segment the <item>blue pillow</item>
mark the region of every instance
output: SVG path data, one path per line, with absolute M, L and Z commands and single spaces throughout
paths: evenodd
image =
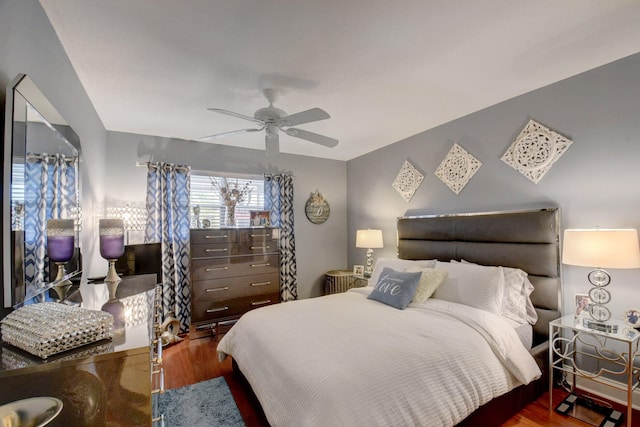
M 417 289 L 422 273 L 421 271 L 415 272 L 401 272 L 385 267 L 382 271 L 374 288 L 369 295 L 368 299 L 375 300 L 399 309 L 405 309 L 411 301 Z

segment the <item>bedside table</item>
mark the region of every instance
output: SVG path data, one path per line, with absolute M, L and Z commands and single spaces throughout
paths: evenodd
M 552 396 L 554 383 L 553 378 L 554 370 L 564 372 L 570 375 L 572 390 L 576 388 L 576 377 L 585 378 L 612 388 L 626 392 L 627 408 L 626 426 L 632 426 L 632 416 L 633 392 L 638 386 L 638 381 L 633 381 L 640 373 L 640 367 L 634 365 L 634 359 L 639 355 L 640 331 L 631 327 L 620 321 L 609 321 L 618 327 L 617 332 L 606 332 L 588 328 L 582 324 L 584 319 L 569 315 L 550 322 L 549 327 L 550 344 L 549 349 L 549 373 L 550 377 L 549 392 L 550 411 L 554 410 Z M 583 366 L 588 362 L 593 362 L 594 370 L 588 370 Z M 610 378 L 618 379 L 622 382 L 605 381 L 604 373 Z
M 332 270 L 325 273 L 325 281 L 324 294 L 326 295 L 345 292 L 349 289 L 356 287 L 363 287 L 368 285 L 368 281 L 367 278 L 355 276 L 351 270 Z

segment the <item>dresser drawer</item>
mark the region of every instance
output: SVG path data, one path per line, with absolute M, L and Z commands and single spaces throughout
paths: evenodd
M 267 274 L 244 276 L 205 280 L 192 282 L 192 301 L 197 302 L 226 300 L 244 296 L 251 296 L 269 293 L 275 293 L 279 292 L 279 274 L 276 272 Z
M 271 242 L 257 242 L 255 243 L 248 241 L 244 242 L 212 243 L 202 244 L 191 244 L 191 258 L 193 259 L 219 257 L 223 257 L 243 255 L 274 253 L 278 253 L 278 248 L 277 243 Z
M 191 229 L 190 234 L 191 244 L 216 243 L 221 243 L 236 242 L 238 239 L 238 230 L 234 229 Z
M 279 258 L 278 254 L 269 254 L 267 255 L 251 255 L 223 258 L 197 259 L 192 259 L 191 272 L 191 276 L 192 282 L 209 279 L 225 278 L 237 276 L 243 276 L 259 274 L 278 273 L 279 269 Z
M 238 234 L 237 237 L 238 241 L 250 245 L 260 245 L 269 244 L 277 247 L 278 241 L 278 229 L 269 229 L 257 228 L 255 229 L 248 229 L 238 230 Z
M 208 321 L 236 316 L 240 316 L 246 312 L 253 309 L 269 305 L 279 303 L 279 292 L 272 293 L 219 301 L 208 301 L 200 302 L 195 300 L 192 304 L 192 323 L 199 322 Z

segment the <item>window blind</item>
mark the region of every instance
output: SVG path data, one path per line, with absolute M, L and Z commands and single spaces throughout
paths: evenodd
M 190 210 L 191 228 L 203 227 L 205 222 L 209 221 L 209 228 L 225 227 L 225 214 L 226 208 L 217 188 L 212 185 L 211 178 L 220 181 L 224 176 L 216 175 L 197 174 L 192 172 L 190 178 L 191 182 L 190 193 Z M 241 227 L 250 227 L 250 210 L 264 210 L 264 177 L 258 176 L 241 178 L 226 178 L 231 187 L 243 188 L 247 184 L 251 190 L 248 197 L 242 202 L 236 206 L 236 226 Z M 194 208 L 199 207 L 199 216 L 196 218 Z

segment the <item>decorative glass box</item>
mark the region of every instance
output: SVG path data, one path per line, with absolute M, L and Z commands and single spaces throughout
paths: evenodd
M 113 338 L 113 316 L 106 312 L 51 302 L 45 302 L 21 307 L 8 315 L 0 322 L 3 341 L 44 359 L 52 355 L 101 340 Z

